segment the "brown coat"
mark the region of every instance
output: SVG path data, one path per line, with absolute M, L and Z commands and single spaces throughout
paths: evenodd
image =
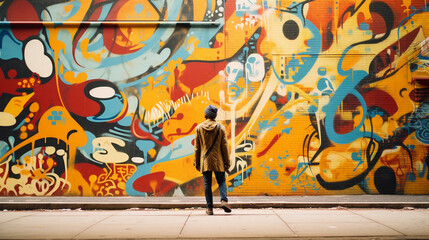
M 204 156 L 214 139 L 217 131 L 217 122 L 213 120 L 208 119 L 196 127 L 195 144 L 195 160 L 194 164 L 197 169 L 202 172 L 208 171 L 225 172 L 229 168 L 231 163 L 229 155 L 226 131 L 223 125 L 219 124 L 221 128 L 220 132 L 215 144 L 212 149 L 208 156 L 204 160 Z

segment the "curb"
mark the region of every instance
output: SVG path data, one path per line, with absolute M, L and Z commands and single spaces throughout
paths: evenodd
M 131 203 L 109 202 L 0 202 L 0 209 L 9 210 L 27 210 L 50 209 L 70 209 L 93 210 L 116 210 L 139 209 L 177 209 L 200 208 L 204 208 L 206 207 L 205 203 L 198 202 L 192 203 L 182 203 L 166 202 L 158 203 L 154 202 L 148 203 Z M 232 208 L 297 208 L 390 208 L 394 209 L 411 208 L 429 208 L 429 202 L 269 202 L 255 202 L 251 203 L 247 202 L 229 202 Z M 214 207 L 219 208 L 221 204 L 215 204 Z

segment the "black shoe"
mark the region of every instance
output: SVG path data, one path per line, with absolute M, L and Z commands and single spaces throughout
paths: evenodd
M 211 208 L 207 208 L 206 210 L 206 214 L 209 215 L 213 215 L 214 213 L 213 214 L 213 209 Z
M 221 207 L 226 213 L 230 213 L 232 210 L 230 205 L 225 201 L 221 201 Z

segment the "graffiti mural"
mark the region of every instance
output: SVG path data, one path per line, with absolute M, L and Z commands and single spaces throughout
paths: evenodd
M 200 196 L 204 195 L 202 175 L 193 168 L 195 126 L 204 120 L 203 110 L 210 104 L 220 107 L 218 118 L 227 128 L 232 165 L 227 180 L 229 195 L 377 194 L 429 194 L 429 4 L 424 0 L 349 0 L 339 1 L 305 0 L 203 0 L 199 1 L 145 0 L 0 0 L 0 195 L 15 196 Z

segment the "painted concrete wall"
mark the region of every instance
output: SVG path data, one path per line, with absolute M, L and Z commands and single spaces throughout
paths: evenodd
M 429 194 L 428 155 L 429 133 L 429 55 L 424 41 L 429 35 L 429 7 L 425 0 L 370 1 L 360 0 L 329 1 L 319 0 L 296 1 L 226 0 L 146 0 L 69 0 L 6 0 L 0 2 L 0 185 L 0 195 L 29 196 L 73 195 L 94 196 L 203 196 L 203 176 L 193 168 L 193 149 L 195 126 L 204 120 L 203 110 L 210 103 L 220 108 L 218 119 L 227 127 L 233 165 L 227 178 L 229 195 L 384 194 Z

